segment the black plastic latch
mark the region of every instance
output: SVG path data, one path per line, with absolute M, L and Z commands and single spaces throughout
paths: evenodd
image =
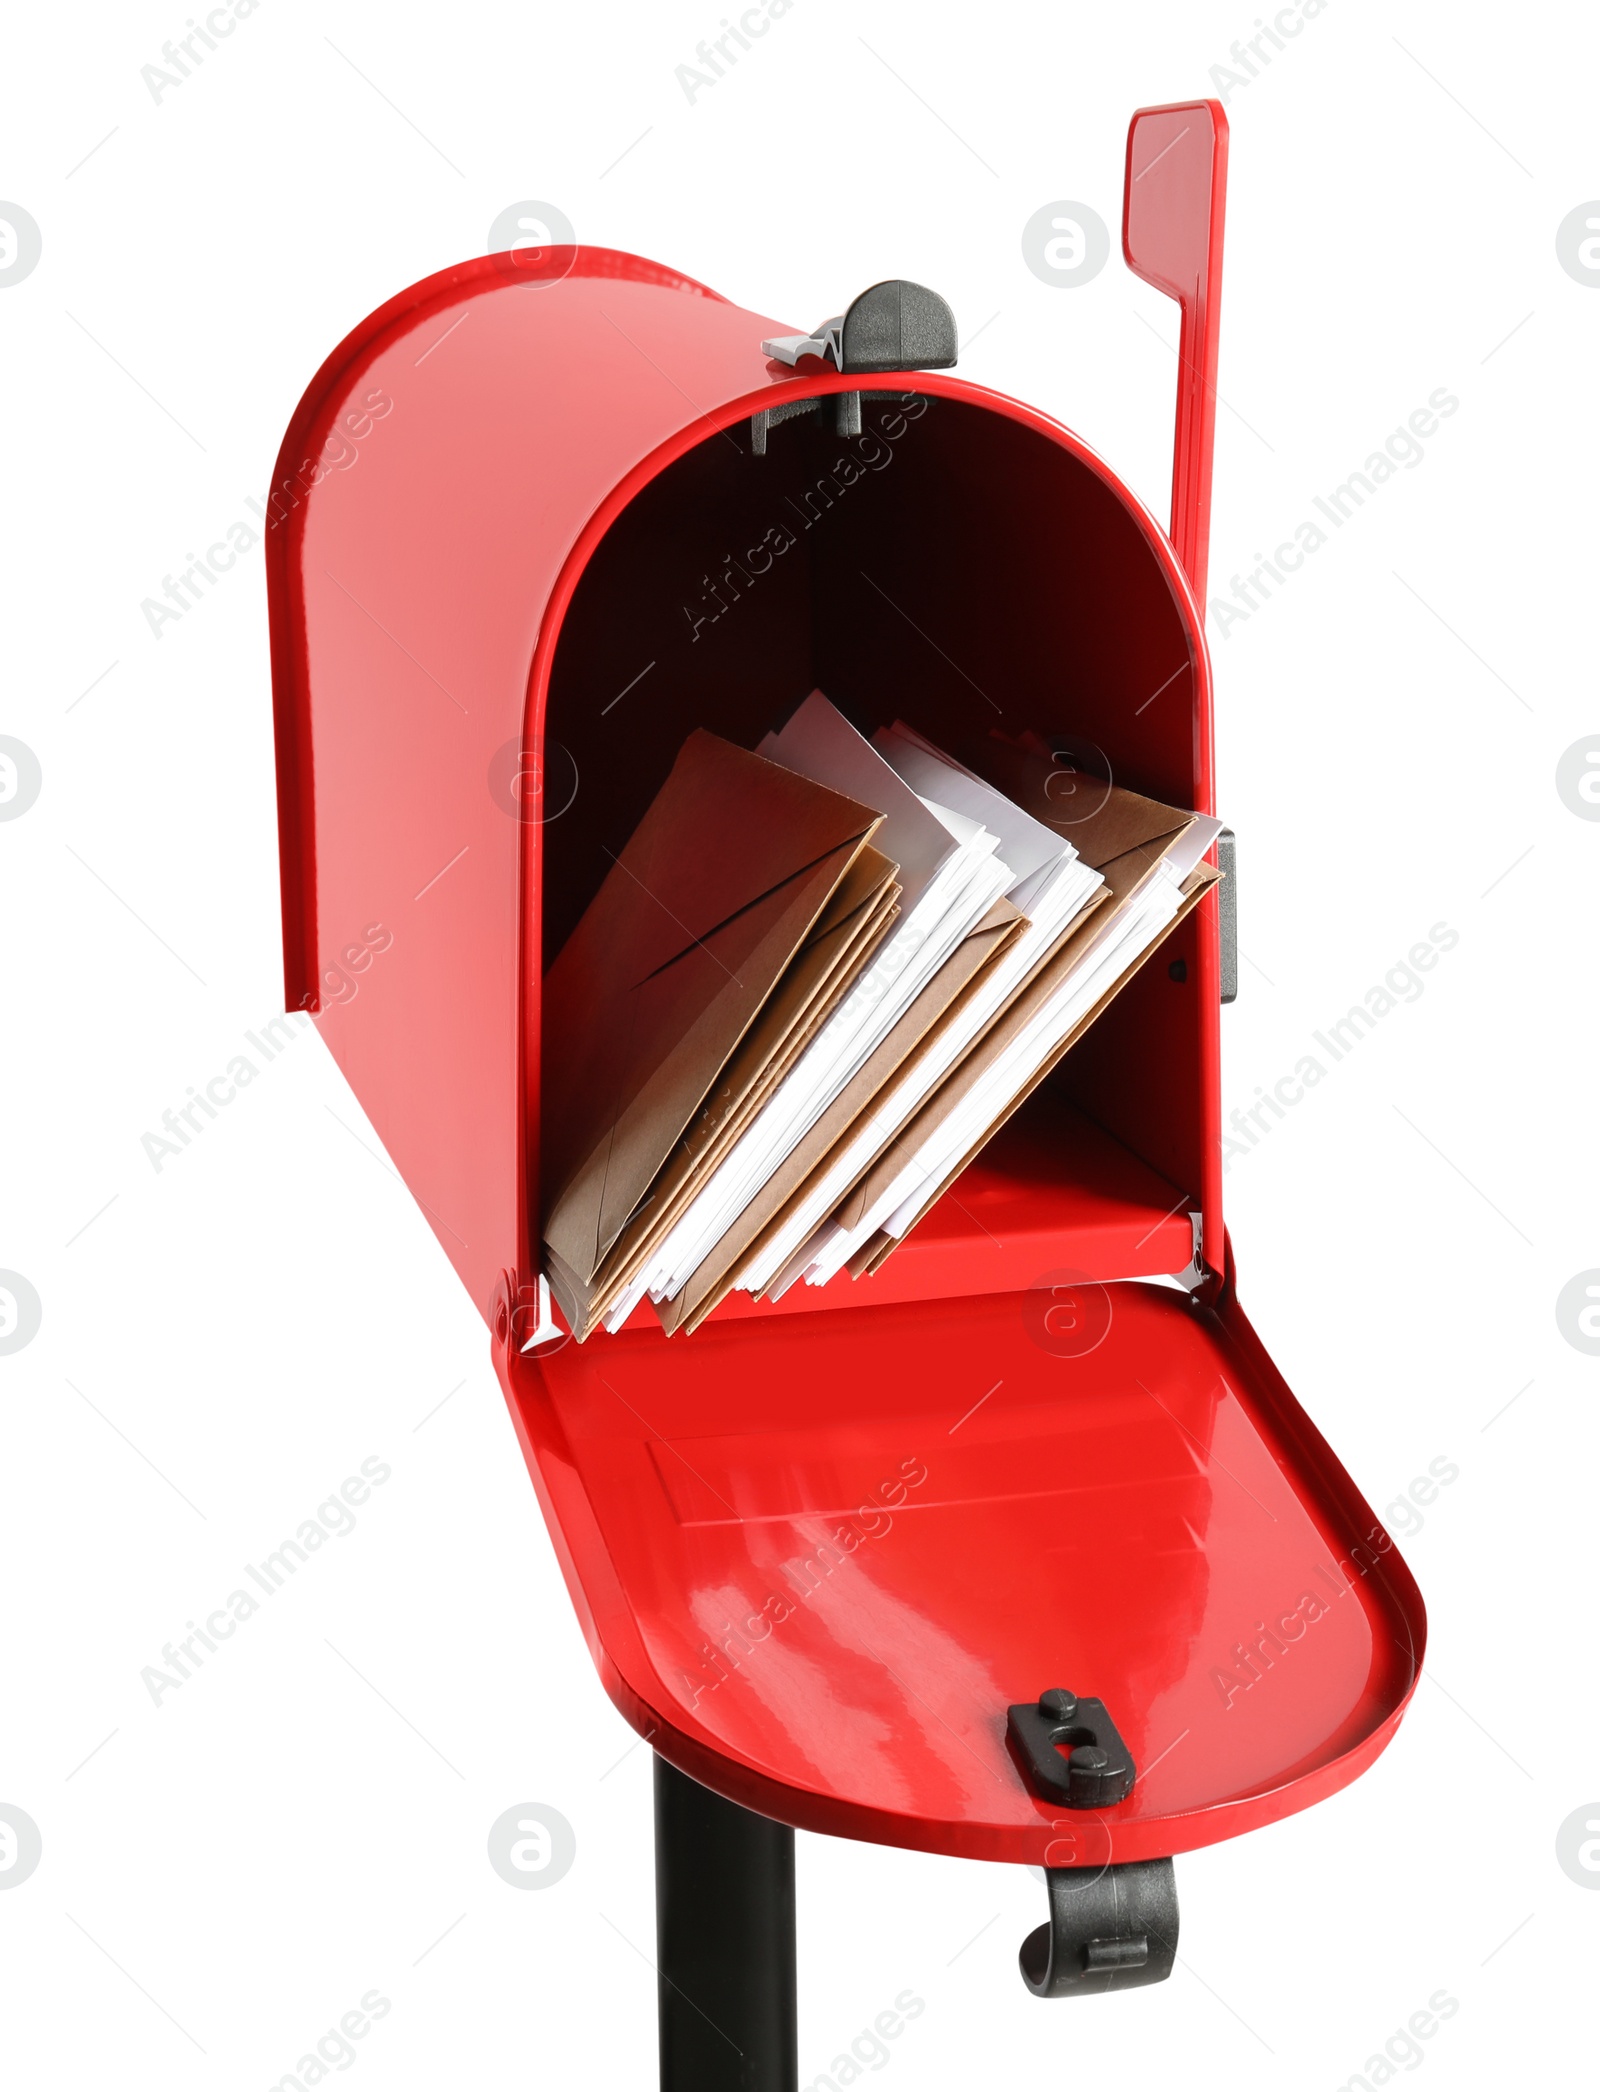
M 959 347 L 952 309 L 940 295 L 922 286 L 902 280 L 887 280 L 871 287 L 854 300 L 843 317 L 841 369 L 851 373 L 877 373 L 913 369 L 939 369 L 955 367 Z
M 1051 1998 L 1092 1995 L 1150 1985 L 1168 1979 L 1175 1961 L 1180 1920 L 1171 1858 L 1088 1868 L 1045 1868 L 1049 1921 L 1027 1936 L 1018 1956 L 1024 1982 L 1036 1996 Z
M 1045 1798 L 1076 1808 L 1100 1808 L 1125 1800 L 1135 1784 L 1136 1770 L 1132 1756 L 1101 1700 L 1077 1696 L 1063 1687 L 1043 1692 L 1038 1701 L 1008 1707 L 1008 1738 L 1032 1785 Z
M 859 295 L 844 312 L 820 323 L 813 334 L 769 338 L 761 343 L 765 355 L 792 366 L 807 356 L 831 362 L 838 371 L 852 375 L 953 368 L 957 362 L 958 338 L 952 309 L 938 293 L 909 281 L 894 279 L 875 284 Z

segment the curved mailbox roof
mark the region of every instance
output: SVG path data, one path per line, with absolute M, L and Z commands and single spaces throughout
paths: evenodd
M 416 284 L 363 321 L 318 371 L 290 424 L 277 464 L 266 545 L 277 724 L 287 1006 L 316 1010 L 323 1033 L 481 1312 L 487 1316 L 502 1272 L 529 1272 L 524 1160 L 537 1130 L 523 1100 L 536 1095 L 537 965 L 525 961 L 523 896 L 537 876 L 540 831 L 510 796 L 520 745 L 536 748 L 546 680 L 562 615 L 592 547 L 638 488 L 686 450 L 762 406 L 854 387 L 844 375 L 797 375 L 764 358 L 761 341 L 791 330 L 654 263 L 600 248 L 556 249 L 548 278 L 519 279 L 505 256 L 486 256 Z M 1167 538 L 1104 464 L 1050 418 L 944 373 L 916 374 L 916 389 L 990 406 L 1044 433 L 1090 465 L 1129 505 L 1197 636 L 1200 620 Z M 394 937 L 348 997 L 318 984 L 375 922 Z

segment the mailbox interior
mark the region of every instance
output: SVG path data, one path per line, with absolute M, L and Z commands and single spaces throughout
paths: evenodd
M 867 734 L 900 716 L 958 757 L 992 732 L 1066 736 L 1083 761 L 1086 800 L 1104 775 L 1173 804 L 1209 811 L 1196 699 L 1196 647 L 1184 610 L 1127 501 L 1091 465 L 1028 426 L 968 399 L 888 394 L 864 399 L 859 442 L 835 434 L 835 399 L 768 430 L 765 455 L 756 455 L 748 422 L 707 438 L 645 485 L 607 531 L 577 586 L 554 658 L 544 732 L 547 821 L 541 836 L 544 963 L 558 951 L 696 726 L 751 747 L 818 686 Z M 1044 1086 L 874 1280 L 853 1283 L 856 1297 L 889 1300 L 1026 1287 L 1044 1271 L 1067 1267 L 1100 1281 L 1179 1269 L 1189 1261 L 1211 1114 L 1199 945 L 1215 935 L 1210 903 L 1181 924 Z M 845 1277 L 827 1289 L 791 1288 L 778 1311 L 842 1305 Z M 758 1313 L 741 1294 L 719 1313 Z

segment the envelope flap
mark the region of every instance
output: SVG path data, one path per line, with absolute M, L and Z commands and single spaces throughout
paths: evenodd
M 872 830 L 879 818 L 873 810 L 702 729 L 688 737 L 665 784 L 607 875 L 599 893 L 551 970 L 561 969 L 581 938 L 603 956 L 605 972 L 622 988 L 636 987 L 805 868 Z
M 545 1240 L 585 1282 L 594 1272 L 880 817 L 874 811 L 701 730 L 692 736 L 655 801 L 547 975 L 541 1142 Z
M 1062 760 L 995 738 L 979 742 L 966 754 L 977 771 L 1035 818 L 1070 841 L 1083 861 L 1099 870 L 1133 850 L 1152 852 L 1191 823 L 1193 815 L 1073 767 Z

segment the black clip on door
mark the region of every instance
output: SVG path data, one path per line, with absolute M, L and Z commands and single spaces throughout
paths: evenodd
M 1027 1937 L 1018 1955 L 1023 1980 L 1035 1995 L 1048 1998 L 1096 1994 L 1157 1983 L 1169 1977 L 1175 1958 L 1179 1917 L 1172 1860 L 1164 1858 L 1105 1866 L 1045 1868 L 1050 1920 Z M 1058 1688 L 1008 1710 L 1008 1739 L 1031 1787 L 1044 1798 L 1069 1808 L 1098 1809 L 1127 1799 L 1138 1777 L 1133 1758 L 1102 1701 Z

